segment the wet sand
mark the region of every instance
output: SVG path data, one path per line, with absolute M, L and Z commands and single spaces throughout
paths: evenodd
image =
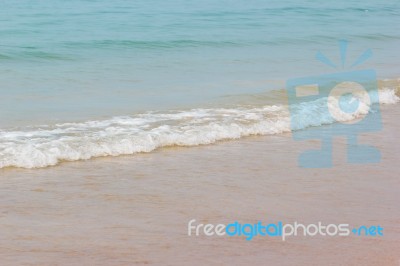
M 215 145 L 187 148 L 167 148 L 148 154 L 66 163 L 45 169 L 0 169 L 0 265 L 133 265 L 138 264 L 191 265 L 400 265 L 400 183 L 398 161 L 400 150 L 398 135 L 400 128 L 400 108 L 396 105 L 382 107 L 384 127 L 381 132 L 366 134 L 360 138 L 361 142 L 375 145 L 382 151 L 382 161 L 376 164 L 350 165 L 345 160 L 345 138 L 339 138 L 334 141 L 334 167 L 329 169 L 302 169 L 297 166 L 297 157 L 300 152 L 318 145 L 318 141 L 295 142 L 290 134 L 248 138 L 237 141 L 221 142 Z M 381 225 L 384 229 L 384 237 L 290 237 L 284 243 L 280 238 L 256 237 L 250 242 L 241 237 L 188 237 L 187 225 L 191 218 L 203 223 L 255 222 L 260 221 L 292 223 L 296 221 L 304 223 L 348 223 L 352 225 Z

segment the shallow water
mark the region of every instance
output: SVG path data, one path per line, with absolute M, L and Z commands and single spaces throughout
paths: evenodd
M 379 79 L 398 75 L 396 65 L 399 60 L 400 3 L 396 1 L 343 1 L 325 2 L 305 1 L 301 4 L 294 0 L 276 1 L 200 1 L 106 1 L 102 0 L 86 1 L 55 1 L 45 0 L 33 2 L 23 1 L 2 3 L 0 10 L 0 126 L 49 124 L 107 118 L 152 110 L 202 107 L 211 101 L 216 103 L 233 95 L 261 93 L 271 89 L 282 88 L 288 78 L 337 71 L 315 60 L 315 53 L 320 50 L 338 64 L 340 58 L 337 41 L 346 38 L 349 42 L 346 67 L 353 62 L 367 49 L 372 49 L 374 56 L 359 67 L 376 69 Z

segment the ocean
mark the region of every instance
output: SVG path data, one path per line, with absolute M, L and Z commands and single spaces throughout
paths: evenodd
M 83 0 L 61 1 L 48 0 L 34 1 L 22 0 L 18 1 L 2 1 L 0 11 L 0 160 L 0 168 L 11 167 L 37 168 L 55 165 L 62 161 L 72 161 L 89 159 L 94 157 L 126 155 L 151 151 L 164 146 L 193 146 L 253 135 L 277 134 L 290 131 L 290 122 L 284 88 L 286 80 L 296 77 L 320 75 L 337 71 L 317 60 L 315 54 L 320 51 L 334 62 L 341 62 L 338 40 L 348 40 L 348 53 L 342 70 L 346 71 L 364 51 L 371 49 L 373 56 L 356 69 L 375 69 L 379 81 L 397 80 L 400 42 L 400 1 L 394 1 L 297 1 L 293 0 L 275 1 L 167 1 Z M 380 103 L 392 104 L 398 102 L 397 86 L 381 87 Z M 304 123 L 304 127 L 317 126 L 321 118 L 317 115 Z M 317 101 L 301 108 L 317 110 L 321 103 Z

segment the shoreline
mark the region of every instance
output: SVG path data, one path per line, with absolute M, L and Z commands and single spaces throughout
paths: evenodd
M 226 140 L 239 140 L 249 136 L 257 136 L 283 134 L 291 131 L 291 115 L 288 109 L 299 109 L 301 113 L 309 113 L 295 129 L 305 131 L 315 126 L 324 126 L 341 121 L 350 121 L 362 116 L 364 112 L 368 112 L 368 105 L 365 95 L 360 94 L 355 97 L 363 104 L 351 115 L 342 112 L 338 117 L 334 118 L 326 112 L 326 105 L 323 98 L 301 103 L 294 103 L 295 108 L 289 108 L 283 104 L 266 104 L 267 100 L 259 94 L 265 105 L 238 105 L 234 108 L 227 108 L 195 109 L 165 112 L 152 112 L 130 116 L 121 116 L 106 120 L 88 121 L 81 123 L 70 123 L 29 127 L 18 129 L 0 131 L 1 145 L 4 151 L 1 155 L 0 169 L 14 167 L 23 168 L 40 168 L 58 165 L 65 162 L 84 161 L 99 157 L 114 157 L 147 153 L 168 147 L 182 146 L 191 147 L 214 144 Z M 388 104 L 395 104 L 399 102 L 399 85 L 397 79 L 379 83 L 379 94 L 381 106 Z M 269 93 L 270 100 L 288 100 L 284 89 Z

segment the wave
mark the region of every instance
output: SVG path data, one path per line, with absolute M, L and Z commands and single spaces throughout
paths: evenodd
M 55 165 L 62 161 L 69 161 L 86 160 L 94 157 L 128 155 L 137 153 L 150 152 L 161 147 L 174 146 L 194 146 L 214 143 L 220 140 L 236 139 L 252 135 L 271 135 L 291 131 L 288 105 L 268 105 L 259 107 L 248 107 L 197 109 L 182 111 L 172 111 L 163 113 L 153 112 L 131 116 L 115 117 L 111 119 L 99 121 L 89 121 L 81 123 L 67 123 L 26 128 L 17 130 L 0 131 L 0 168 L 10 167 L 37 168 Z M 295 107 L 302 112 L 310 113 L 308 120 L 302 122 L 295 130 L 299 130 L 314 126 L 319 126 L 336 122 L 332 117 L 328 116 L 322 111 L 326 106 L 326 97 L 317 100 L 299 104 Z M 395 89 L 384 88 L 379 91 L 379 100 L 381 104 L 394 104 L 400 101 Z M 339 120 L 345 121 L 352 120 L 368 112 L 362 97 L 358 98 L 364 107 L 351 115 L 344 114 Z
M 63 44 L 69 48 L 87 48 L 91 49 L 96 48 L 103 48 L 107 49 L 111 48 L 138 49 L 172 49 L 179 48 L 202 47 L 218 47 L 223 48 L 227 47 L 244 46 L 247 44 L 245 43 L 240 43 L 236 41 L 222 41 L 208 40 L 180 39 L 176 40 L 164 40 L 163 41 L 157 40 L 149 41 L 127 40 L 99 40 L 84 42 L 70 42 Z
M 0 49 L 2 53 L 0 53 L 0 61 L 35 61 L 39 60 L 50 61 L 70 61 L 74 59 L 72 56 L 65 55 L 61 53 L 57 53 L 45 51 L 46 49 L 43 47 L 23 46 L 19 47 L 0 45 Z

